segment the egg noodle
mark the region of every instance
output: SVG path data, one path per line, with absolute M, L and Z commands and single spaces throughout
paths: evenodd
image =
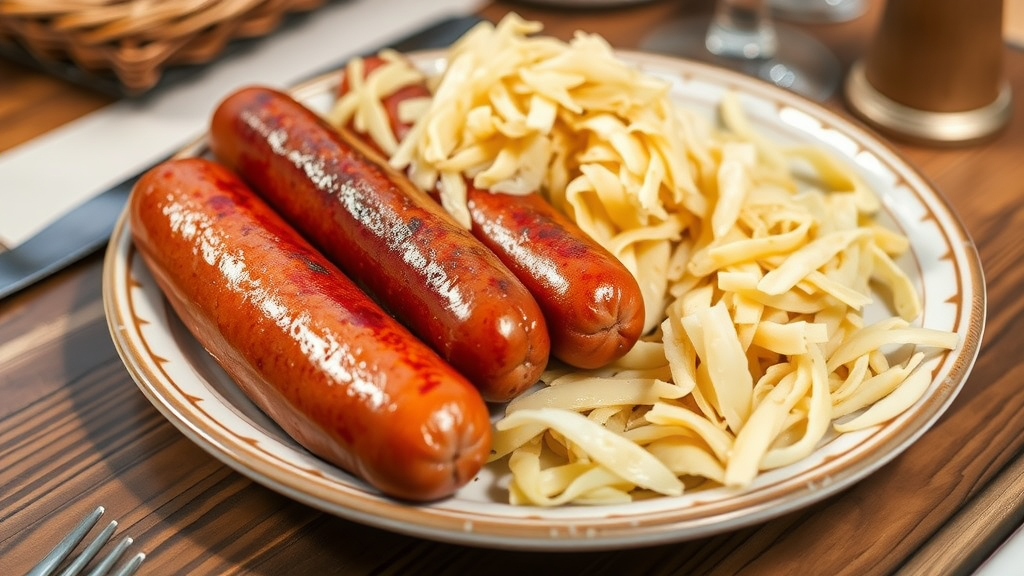
M 510 14 L 497 24 L 478 24 L 447 51 L 445 70 L 426 78 L 396 53 L 383 53 L 389 62 L 362 81 L 361 61 L 353 60 L 351 91 L 338 100 L 328 119 L 370 134 L 396 169 L 405 170 L 422 189 L 439 190 L 446 210 L 469 227 L 464 177 L 481 189 L 514 194 L 539 191 L 622 261 L 640 282 L 647 310 L 645 335 L 625 357 L 601 369 L 581 371 L 552 362 L 537 389 L 512 401 L 496 425 L 492 461 L 508 459 L 510 503 L 526 505 L 607 504 L 660 495 L 676 495 L 699 486 L 747 487 L 760 472 L 798 462 L 829 436 L 885 423 L 919 400 L 931 382 L 931 369 L 918 369 L 929 354 L 958 346 L 957 334 L 911 325 L 922 311 L 917 290 L 894 260 L 909 248 L 907 239 L 875 222 L 879 201 L 851 167 L 825 150 L 809 146 L 781 147 L 753 131 L 735 94 L 722 98 L 717 119 L 708 119 L 672 100 L 668 82 L 645 74 L 619 59 L 600 36 L 578 32 L 568 43 L 540 35 L 541 25 Z M 407 102 L 400 115 L 414 125 L 401 143 L 391 135 L 380 99 L 408 83 L 426 81 L 434 97 Z M 881 293 L 892 316 L 868 324 L 863 310 Z

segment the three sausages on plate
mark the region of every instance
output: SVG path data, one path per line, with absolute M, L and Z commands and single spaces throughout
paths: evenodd
M 487 402 L 508 402 L 534 385 L 552 357 L 579 368 L 596 368 L 624 355 L 639 338 L 644 314 L 639 287 L 620 263 L 537 195 L 517 196 L 474 190 L 470 199 L 473 229 L 462 228 L 427 191 L 419 190 L 380 159 L 365 135 L 333 127 L 286 93 L 263 87 L 246 87 L 231 94 L 214 109 L 208 140 L 214 158 L 173 159 L 152 169 L 137 183 L 129 203 L 130 228 L 135 245 L 166 298 L 186 326 L 255 404 L 312 453 L 358 476 L 385 495 L 417 502 L 449 497 L 478 473 L 490 453 L 491 427 Z M 402 137 L 401 124 L 392 119 L 398 137 Z

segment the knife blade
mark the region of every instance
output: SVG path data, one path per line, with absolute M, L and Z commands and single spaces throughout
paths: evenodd
M 0 300 L 8 297 L 90 255 L 105 246 L 136 182 L 149 168 L 160 162 L 155 163 L 69 210 L 27 240 L 9 250 L 0 252 Z M 483 19 L 475 15 L 461 15 L 443 18 L 409 35 L 383 45 L 402 52 L 447 47 Z M 353 55 L 347 55 L 335 64 L 309 74 L 306 78 L 314 78 L 342 66 Z M 380 50 L 378 48 L 364 52 L 369 54 Z

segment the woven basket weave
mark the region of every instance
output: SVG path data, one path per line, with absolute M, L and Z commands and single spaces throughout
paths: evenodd
M 180 64 L 201 64 L 214 60 L 230 40 L 263 36 L 273 31 L 289 13 L 310 11 L 324 4 L 326 0 L 0 0 L 0 43 L 17 45 L 40 62 L 69 62 L 88 73 L 113 74 L 129 93 L 142 93 L 155 85 L 167 67 Z

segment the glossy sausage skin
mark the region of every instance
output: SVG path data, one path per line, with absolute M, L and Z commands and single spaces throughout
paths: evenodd
M 473 224 L 471 232 L 493 251 L 516 275 L 533 294 L 545 315 L 550 335 L 552 354 L 564 362 L 580 368 L 595 368 L 603 366 L 622 356 L 632 348 L 642 333 L 645 316 L 643 297 L 636 279 L 617 258 L 538 194 L 514 195 L 487 192 L 470 185 L 467 193 L 468 207 Z M 411 128 L 399 118 L 398 109 L 404 100 L 431 96 L 425 85 L 407 85 L 385 98 L 383 102 L 392 130 L 400 142 Z M 364 58 L 364 74 L 369 74 L 385 62 L 379 55 Z M 348 88 L 347 78 L 343 75 L 338 94 L 344 94 Z
M 353 473 L 387 495 L 424 502 L 449 496 L 476 475 L 489 453 L 491 435 L 488 408 L 476 389 L 433 351 L 392 318 L 225 167 L 208 160 L 193 158 L 168 161 L 148 171 L 137 183 L 130 198 L 130 224 L 134 243 L 164 294 L 185 325 L 253 401 L 298 442 L 317 455 Z
M 548 361 L 551 346 L 542 312 L 530 292 L 486 247 L 459 225 L 429 196 L 415 188 L 405 177 L 369 159 L 353 135 L 342 135 L 290 96 L 268 88 L 252 87 L 236 91 L 219 105 L 212 119 L 211 147 L 217 157 L 235 169 L 287 219 L 400 320 L 475 384 L 487 401 L 509 401 L 537 382 Z
M 553 355 L 568 364 L 584 369 L 601 367 L 619 358 L 632 348 L 642 333 L 644 318 L 644 305 L 637 281 L 619 261 L 538 194 L 512 195 L 481 191 L 470 186 L 467 196 L 474 234 L 502 259 L 536 297 L 548 323 Z

